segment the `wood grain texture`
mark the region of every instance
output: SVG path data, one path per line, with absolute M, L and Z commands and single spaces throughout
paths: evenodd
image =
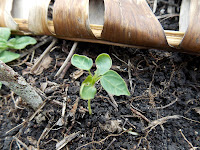
M 1 27 L 5 27 L 6 26 L 4 18 L 4 14 L 6 2 L 6 0 L 2 0 L 0 4 L 0 25 Z
M 102 39 L 114 42 L 134 45 L 139 46 L 150 47 L 154 46 L 154 48 L 167 48 L 169 47 L 162 27 L 152 12 L 147 3 L 146 0 L 106 0 L 104 1 L 105 5 L 105 14 L 104 25 L 102 33 Z
M 56 0 L 54 4 L 53 13 L 53 19 L 55 30 L 56 35 L 60 36 L 78 38 L 85 38 L 94 39 L 95 37 L 92 32 L 89 25 L 89 0 Z
M 13 30 L 18 30 L 18 26 L 14 21 L 11 15 L 12 6 L 13 4 L 13 0 L 1 0 L 0 3 L 0 26 L 4 27 L 8 27 Z
M 48 8 L 50 1 L 51 0 L 35 0 L 35 1 L 29 11 L 28 23 L 28 27 L 29 31 L 30 31 L 35 34 L 40 35 L 52 35 L 52 34 L 49 29 L 48 26 L 48 17 L 47 19 Z
M 200 1 L 198 0 L 191 0 L 190 8 L 190 12 L 189 25 L 184 37 L 180 45 L 180 48 L 185 50 L 187 52 L 196 52 L 200 53 Z
M 107 44 L 119 46 L 131 47 L 140 48 L 140 47 L 140 46 L 136 46 L 132 45 L 119 43 L 106 41 L 101 39 L 101 31 L 103 30 L 103 26 L 102 25 L 98 25 L 90 24 L 90 27 L 92 31 L 98 39 L 90 39 L 66 37 L 55 35 L 53 36 L 60 38 L 70 40 L 86 42 L 98 43 L 103 44 Z M 174 47 L 178 47 L 179 46 L 184 35 L 184 32 L 172 31 L 167 31 L 169 30 L 165 31 L 164 31 L 167 38 L 168 43 Z M 27 20 L 17 18 L 13 19 L 19 24 L 19 29 L 22 31 L 27 31 L 28 29 L 28 24 Z M 48 21 L 49 28 L 53 31 L 54 29 L 53 23 L 52 21 Z M 17 34 L 22 34 L 19 32 L 14 32 Z M 28 34 L 31 34 L 27 32 L 25 32 Z M 144 48 L 145 47 L 141 47 L 142 48 Z M 162 49 L 161 47 L 160 49 Z

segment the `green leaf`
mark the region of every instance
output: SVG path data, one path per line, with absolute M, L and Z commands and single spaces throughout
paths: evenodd
M 82 84 L 91 85 L 92 83 L 93 78 L 92 75 L 88 75 L 86 79 L 82 82 Z
M 6 40 L 7 41 L 9 39 L 11 32 L 9 28 L 1 27 L 0 28 L 0 38 Z
M 94 98 L 97 91 L 94 85 L 86 85 L 84 82 L 81 86 L 80 91 L 80 97 L 85 100 L 93 99 Z
M 0 81 L 0 90 L 2 87 L 2 83 Z
M 7 41 L 4 39 L 0 38 L 0 53 L 5 50 L 6 50 L 8 46 L 7 45 Z
M 2 51 L 4 52 L 0 53 L 0 60 L 4 62 L 5 63 L 10 62 L 20 57 L 20 55 L 16 53 L 8 51 Z
M 72 65 L 73 65 L 78 68 L 80 69 L 87 70 L 89 71 L 91 68 L 93 64 L 93 63 L 92 59 L 87 57 L 83 55 L 74 54 L 71 60 Z
M 104 53 L 102 54 L 101 54 L 97 57 L 95 63 L 96 63 L 97 71 L 96 69 L 97 76 L 102 75 L 108 71 L 111 67 L 112 65 L 112 61 L 109 55 L 105 53 Z
M 127 87 L 125 82 L 121 76 L 116 72 L 112 70 L 110 70 L 104 74 L 101 78 L 100 81 L 102 86 L 108 93 L 118 96 L 123 95 L 127 95 L 129 96 L 130 94 Z
M 10 39 L 7 44 L 9 48 L 16 49 L 24 49 L 27 45 L 31 45 L 36 44 L 37 41 L 33 38 L 28 36 L 21 36 L 23 37 L 14 38 Z
M 95 97 L 96 92 L 96 88 L 94 86 L 93 81 L 92 83 L 93 79 L 92 75 L 89 75 L 82 83 L 80 90 L 80 94 L 81 98 L 85 100 L 92 99 Z

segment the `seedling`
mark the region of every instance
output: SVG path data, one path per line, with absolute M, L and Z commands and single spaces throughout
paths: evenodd
M 0 27 L 0 60 L 6 63 L 10 62 L 20 57 L 20 55 L 16 53 L 9 51 L 6 50 L 11 49 L 22 49 L 26 47 L 28 45 L 32 44 L 36 44 L 36 40 L 34 38 L 27 36 L 17 36 L 14 38 L 9 39 L 11 34 L 11 32 L 9 28 Z M 0 81 L 0 90 L 2 85 Z
M 98 56 L 95 61 L 97 69 L 96 70 L 93 75 L 90 70 L 92 68 L 93 64 L 93 60 L 83 55 L 74 54 L 71 60 L 72 65 L 80 69 L 85 70 L 89 72 L 89 74 L 86 78 L 82 83 L 80 89 L 80 97 L 85 100 L 88 100 L 88 106 L 89 114 L 92 114 L 91 106 L 90 104 L 92 99 L 94 98 L 97 91 L 95 87 L 95 83 L 100 80 L 100 82 L 103 88 L 109 93 L 113 95 L 119 96 L 122 95 L 130 95 L 126 84 L 122 77 L 116 72 L 110 69 L 112 65 L 112 61 L 109 55 L 104 53 Z

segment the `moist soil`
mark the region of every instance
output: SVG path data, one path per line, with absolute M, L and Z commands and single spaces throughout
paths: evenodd
M 69 64 L 69 67 L 62 78 L 57 78 L 54 76 L 66 58 L 72 46 L 73 42 L 59 39 L 56 44 L 56 48 L 50 53 L 51 61 L 47 68 L 41 71 L 37 74 L 30 73 L 30 68 L 33 64 L 32 60 L 38 58 L 50 43 L 47 43 L 34 51 L 35 52 L 9 64 L 13 69 L 21 75 L 33 86 L 37 89 L 44 100 L 45 104 L 31 120 L 30 118 L 35 112 L 19 99 L 19 97 L 10 91 L 7 87 L 3 86 L 0 92 L 0 149 L 4 150 L 27 149 L 35 148 L 52 150 L 56 149 L 56 144 L 65 138 L 67 139 L 62 149 L 71 150 L 79 149 L 84 150 L 96 149 L 109 150 L 132 150 L 141 149 L 164 150 L 186 150 L 200 146 L 200 116 L 199 112 L 200 106 L 200 61 L 199 56 L 192 55 L 175 52 L 168 52 L 152 49 L 137 49 L 87 43 L 79 43 L 75 53 L 90 57 L 94 60 L 100 53 L 108 53 L 111 57 L 113 61 L 112 69 L 118 72 L 123 78 L 128 86 L 131 96 L 113 96 L 118 106 L 114 105 L 111 98 L 99 84 L 96 85 L 97 91 L 96 97 L 91 101 L 92 115 L 88 115 L 87 102 L 79 98 L 79 90 L 82 82 L 88 74 L 77 69 Z M 178 16 L 171 18 L 165 18 L 160 20 L 164 29 L 174 30 L 178 30 Z M 167 8 L 171 5 L 165 1 L 158 1 L 158 5 L 156 15 L 159 16 L 163 10 L 167 14 Z M 179 12 L 180 1 L 175 1 L 175 8 L 177 14 Z M 36 37 L 38 42 L 43 40 L 48 37 Z M 77 73 L 82 75 L 77 77 Z M 18 53 L 24 53 L 24 50 Z M 61 113 L 64 109 L 64 114 Z M 94 71 L 95 67 L 91 69 Z

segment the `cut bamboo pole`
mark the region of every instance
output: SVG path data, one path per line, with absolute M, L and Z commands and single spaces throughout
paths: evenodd
M 101 40 L 101 35 L 103 28 L 103 26 L 102 25 L 98 25 L 90 24 L 90 27 L 93 33 L 97 39 L 86 39 L 74 38 L 58 37 L 61 38 L 71 40 L 87 42 L 97 43 L 104 44 L 109 44 L 118 46 L 135 47 L 137 46 L 134 46 L 125 44 L 115 43 L 107 41 Z M 183 38 L 185 33 L 184 32 L 174 31 L 166 30 L 164 31 L 169 45 L 176 47 L 178 47 L 180 44 Z M 14 18 L 15 22 L 19 25 L 19 30 L 24 31 L 28 33 L 30 33 L 30 31 L 28 29 L 28 21 L 24 19 Z M 54 33 L 54 28 L 53 21 L 48 21 L 49 28 L 52 33 Z

